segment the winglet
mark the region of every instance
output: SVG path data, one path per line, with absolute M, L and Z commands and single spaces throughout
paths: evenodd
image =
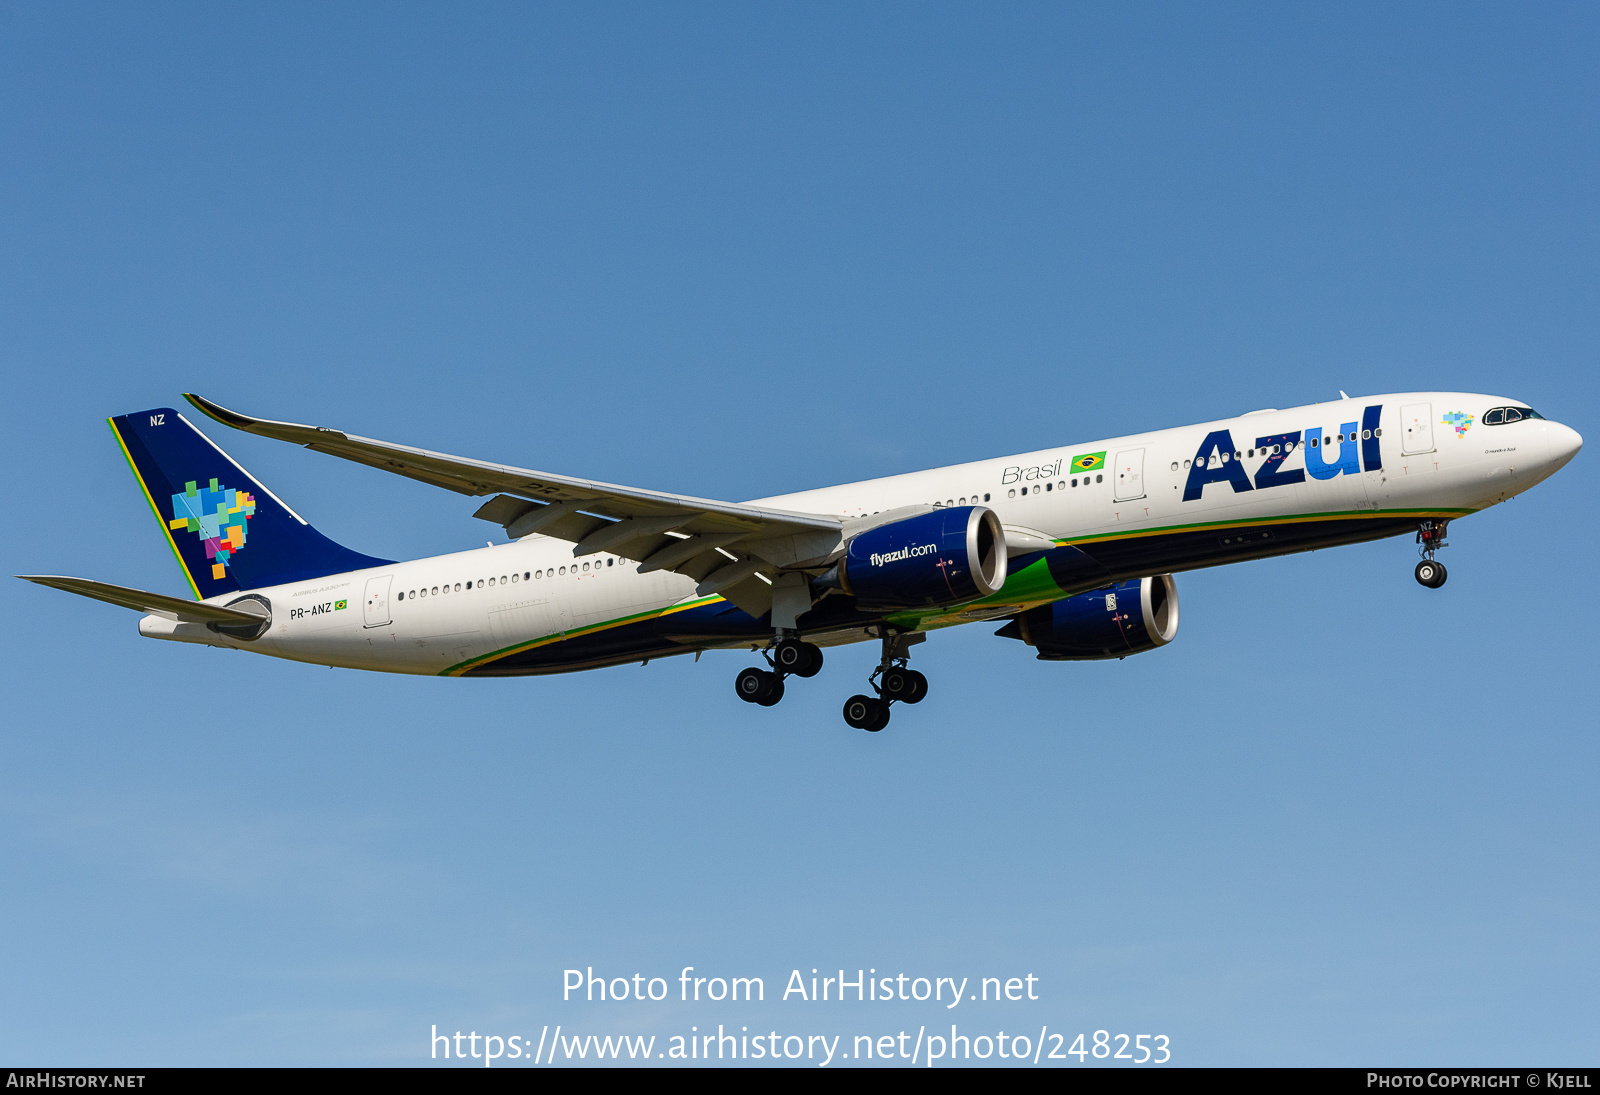
M 239 430 L 275 439 L 306 445 L 330 438 L 344 439 L 346 435 L 339 431 L 327 428 L 256 418 L 232 411 L 195 393 L 184 393 L 184 398 L 205 415 L 220 423 Z

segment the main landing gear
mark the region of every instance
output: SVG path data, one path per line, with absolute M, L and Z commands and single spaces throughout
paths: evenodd
M 742 670 L 736 678 L 736 692 L 741 700 L 769 707 L 775 705 L 784 697 L 784 678 L 791 675 L 807 678 L 815 675 L 822 668 L 823 656 L 821 649 L 792 635 L 782 635 L 762 654 L 773 669 L 768 670 L 752 667 Z
M 869 678 L 869 685 L 876 695 L 854 695 L 845 703 L 843 712 L 846 723 L 854 728 L 875 732 L 882 730 L 889 722 L 891 704 L 898 702 L 914 704 L 921 701 L 929 691 L 927 677 L 908 667 L 908 652 L 910 647 L 925 640 L 926 635 L 900 631 L 884 626 L 877 631 L 883 645 L 880 663 Z M 762 654 L 771 668 L 747 667 L 736 676 L 735 689 L 740 699 L 763 706 L 774 706 L 783 699 L 785 679 L 789 676 L 812 677 L 823 665 L 822 650 L 791 633 L 782 633 Z
M 869 678 L 869 684 L 876 693 L 876 697 L 858 694 L 846 701 L 843 710 L 844 721 L 853 728 L 874 732 L 882 730 L 889 722 L 891 704 L 895 702 L 918 703 L 927 695 L 928 682 L 923 674 L 908 667 L 908 650 L 911 645 L 926 640 L 923 634 L 896 632 L 886 627 L 880 630 L 882 653 L 880 664 Z
M 1447 569 L 1434 559 L 1435 552 L 1441 548 L 1448 546 L 1444 538 L 1448 521 L 1430 521 L 1422 522 L 1417 534 L 1417 542 L 1423 559 L 1415 568 L 1415 579 L 1423 586 L 1436 589 L 1444 585 L 1447 579 Z

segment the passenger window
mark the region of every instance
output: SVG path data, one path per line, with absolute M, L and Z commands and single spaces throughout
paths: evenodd
M 535 579 L 542 579 L 543 575 L 543 570 L 538 570 L 534 572 Z
M 432 594 L 436 595 L 440 592 L 438 587 L 432 587 Z
M 1310 439 L 1310 443 L 1311 447 L 1315 448 L 1319 447 L 1319 437 L 1314 437 Z
M 1103 475 L 1097 473 L 1095 480 L 1097 484 L 1103 482 Z
M 614 559 L 608 558 L 606 562 L 607 567 L 610 567 L 614 565 Z
M 583 571 L 588 571 L 590 568 L 590 564 L 586 561 L 582 566 Z
M 492 587 L 496 584 L 494 578 L 489 578 L 488 581 L 490 587 Z
M 984 501 L 987 502 L 990 500 L 990 494 L 985 492 L 984 497 Z
M 966 505 L 966 498 L 962 496 L 959 500 L 959 505 L 964 506 Z
M 524 572 L 522 576 L 524 581 L 529 580 L 531 576 L 529 572 Z
M 510 577 L 511 581 L 514 583 L 518 581 L 520 577 L 514 573 Z
M 461 591 L 461 584 L 456 582 L 455 587 L 455 591 Z M 469 585 L 470 587 L 470 582 Z

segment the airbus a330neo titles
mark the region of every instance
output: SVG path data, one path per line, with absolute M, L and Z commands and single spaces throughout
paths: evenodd
M 251 418 L 189 394 L 191 405 L 225 426 L 298 444 L 470 496 L 492 496 L 473 515 L 505 528 L 507 544 L 406 562 L 362 555 L 328 540 L 172 408 L 113 417 L 108 422 L 188 579 L 195 601 L 75 578 L 25 575 L 29 580 L 148 613 L 138 627 L 148 637 L 240 649 L 321 665 L 453 677 L 516 676 L 583 670 L 719 648 L 749 651 L 763 662 L 737 673 L 738 697 L 768 707 L 782 700 L 786 678 L 815 676 L 828 646 L 877 640 L 882 654 L 864 692 L 844 703 L 845 722 L 862 730 L 881 731 L 895 702 L 919 703 L 928 680 L 909 666 L 909 651 L 933 630 L 971 622 L 1004 621 L 996 634 L 1032 646 L 1041 660 L 1116 659 L 1168 644 L 1178 630 L 1174 572 L 1411 534 L 1421 550 L 1416 581 L 1436 590 L 1447 578 L 1436 556 L 1451 521 L 1508 499 L 1549 477 L 1580 451 L 1580 434 L 1511 399 L 1464 393 L 1420 392 L 1321 403 L 738 503 L 631 488 L 445 455 L 322 428 Z

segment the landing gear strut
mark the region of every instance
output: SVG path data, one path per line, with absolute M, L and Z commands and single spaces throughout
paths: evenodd
M 1416 580 L 1425 587 L 1437 589 L 1447 581 L 1447 571 L 1443 564 L 1436 561 L 1434 555 L 1436 551 L 1448 545 L 1444 539 L 1448 521 L 1422 521 L 1417 534 L 1417 542 L 1423 559 L 1414 570 Z
M 774 706 L 784 697 L 784 679 L 790 675 L 812 677 L 823 667 L 823 653 L 817 646 L 803 641 L 793 634 L 781 634 L 762 654 L 772 668 L 768 670 L 752 667 L 742 670 L 736 678 L 736 692 L 742 700 L 764 706 Z
M 846 701 L 843 711 L 845 722 L 853 728 L 874 732 L 882 730 L 889 722 L 891 704 L 895 702 L 917 703 L 927 695 L 928 681 L 923 674 L 908 667 L 908 651 L 910 646 L 925 640 L 926 635 L 902 632 L 886 627 L 880 629 L 882 652 L 880 663 L 869 678 L 869 684 L 876 693 L 876 697 L 858 694 Z

